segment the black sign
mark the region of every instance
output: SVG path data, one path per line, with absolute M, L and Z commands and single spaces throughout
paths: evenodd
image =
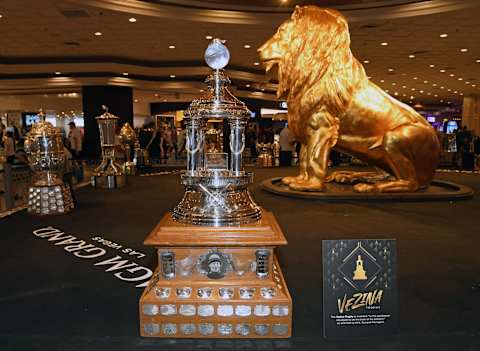
M 326 338 L 360 337 L 390 334 L 396 332 L 397 326 L 397 297 L 396 274 L 396 243 L 394 239 L 386 240 L 323 240 L 323 290 L 324 334 Z

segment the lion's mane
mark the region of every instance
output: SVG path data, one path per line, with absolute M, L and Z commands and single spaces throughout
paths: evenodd
M 279 64 L 278 71 L 279 84 L 278 89 L 278 95 L 285 97 L 303 109 L 315 109 L 321 105 L 326 107 L 328 111 L 337 116 L 342 114 L 351 98 L 353 87 L 367 78 L 362 66 L 353 56 L 350 49 L 350 36 L 347 22 L 343 15 L 334 10 L 319 8 L 315 6 L 297 7 L 292 16 L 290 29 L 292 33 L 290 44 L 283 46 L 287 48 Z

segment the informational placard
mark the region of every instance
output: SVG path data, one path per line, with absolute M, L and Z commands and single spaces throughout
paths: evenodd
M 322 244 L 323 258 L 323 300 L 324 322 L 324 337 L 329 338 L 340 338 L 365 337 L 392 334 L 397 331 L 397 295 L 396 272 L 396 241 L 392 239 L 374 240 L 324 240 Z

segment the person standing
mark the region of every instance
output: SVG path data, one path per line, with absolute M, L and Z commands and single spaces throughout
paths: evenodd
M 295 145 L 295 139 L 292 132 L 287 125 L 280 133 L 279 139 L 280 149 L 280 166 L 291 166 L 292 160 L 292 153 L 294 149 Z
M 4 140 L 4 137 L 6 133 L 6 126 L 2 123 L 0 121 L 0 146 L 4 147 L 3 146 Z
M 13 164 L 15 159 L 15 151 L 16 153 L 15 147 L 14 132 L 11 130 L 7 129 L 7 131 L 4 138 L 3 138 L 5 153 L 6 160 L 7 164 Z
M 75 170 L 75 176 L 78 182 L 83 181 L 83 167 L 81 162 L 79 159 L 81 155 L 83 144 L 83 136 L 80 130 L 76 126 L 73 121 L 69 123 L 70 130 L 68 136 L 69 148 L 72 155 L 73 162 Z
M 69 147 L 73 157 L 76 158 L 80 157 L 81 151 L 82 151 L 83 137 L 81 131 L 76 126 L 74 122 L 73 121 L 69 123 L 70 130 L 68 135 Z

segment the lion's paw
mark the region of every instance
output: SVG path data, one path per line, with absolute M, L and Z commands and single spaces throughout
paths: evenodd
M 294 177 L 289 176 L 287 177 L 283 177 L 282 179 L 282 183 L 286 185 L 288 185 L 294 182 L 299 182 L 303 181 L 304 177 L 301 175 Z
M 289 188 L 293 190 L 300 191 L 313 191 L 311 192 L 318 191 L 323 191 L 325 187 L 323 182 L 316 180 L 306 180 L 308 181 L 297 182 L 293 182 L 289 184 Z
M 334 172 L 330 175 L 326 177 L 325 182 L 333 182 L 331 181 L 338 183 L 350 183 L 352 182 L 357 178 L 353 176 L 352 172 L 344 171 L 337 171 L 335 172 Z
M 378 192 L 378 186 L 377 188 L 375 184 L 364 183 L 360 183 L 353 186 L 353 190 L 356 192 L 365 193 L 369 193 Z

